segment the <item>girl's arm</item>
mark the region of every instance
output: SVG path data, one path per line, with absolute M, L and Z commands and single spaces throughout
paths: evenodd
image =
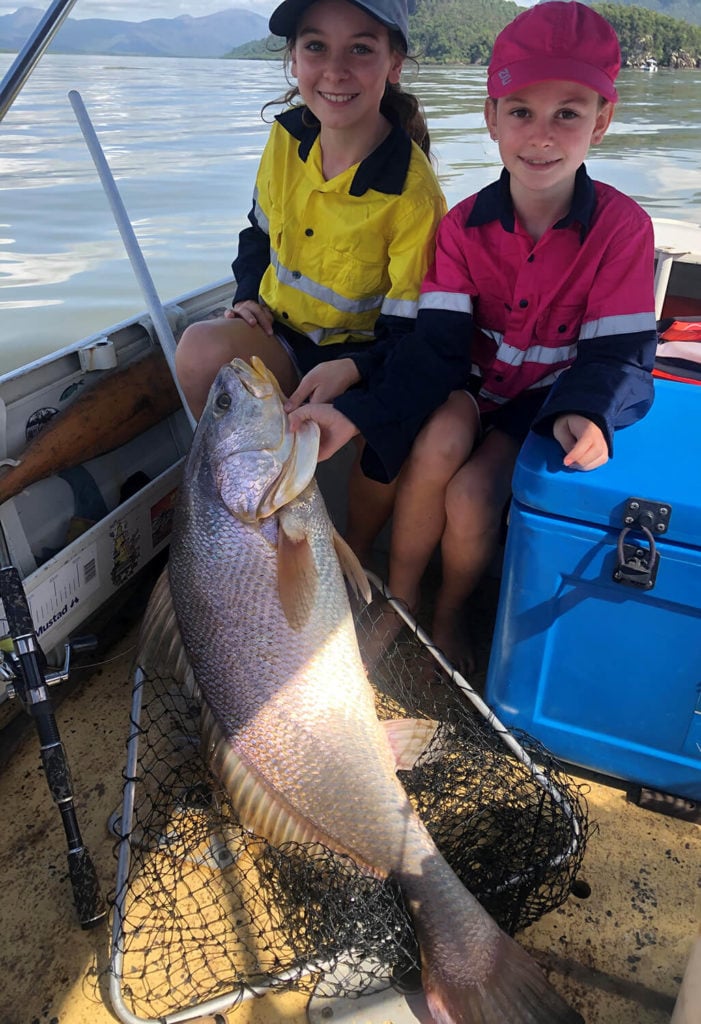
M 607 442 L 602 431 L 596 424 L 584 417 L 574 414 L 569 414 L 557 418 L 553 426 L 553 436 L 558 440 L 566 454 L 562 462 L 566 467 L 586 471 L 591 470 L 605 464 L 609 457 Z
M 365 380 L 381 365 L 395 345 L 400 344 L 414 330 L 422 284 L 434 260 L 436 232 L 446 212 L 446 203 L 437 181 L 432 174 L 422 178 L 419 198 L 416 185 L 406 201 L 406 209 L 402 217 L 396 221 L 387 245 L 387 271 L 389 283 L 375 326 L 375 343 L 362 352 L 352 355 L 361 380 Z
M 554 424 L 561 417 L 577 415 L 591 421 L 599 427 L 605 439 L 609 455 L 613 453 L 613 431 L 637 421 L 646 414 L 653 401 L 653 379 L 651 374 L 658 342 L 654 309 L 654 238 L 650 218 L 636 204 L 625 222 L 614 223 L 606 260 L 602 262 L 589 298 L 588 309 L 580 334 L 575 362 L 558 377 L 533 424 L 534 432 L 552 437 Z
M 417 434 L 430 414 L 446 400 L 451 391 L 466 385 L 471 368 L 472 298 L 476 291 L 468 270 L 463 245 L 464 212 L 457 208 L 442 221 L 437 234 L 435 260 L 423 284 L 415 330 L 388 351 L 382 363 L 373 370 L 363 387 L 353 389 L 335 399 L 333 405 L 356 425 L 366 442 L 362 460 L 363 471 L 371 478 L 387 482 L 397 475 Z
M 259 227 L 256 218 L 256 206 L 255 202 L 248 216 L 251 226 L 242 230 L 239 235 L 238 253 L 232 264 L 236 285 L 234 304 L 249 300 L 258 302 L 260 282 L 270 262 L 270 240 L 268 234 Z

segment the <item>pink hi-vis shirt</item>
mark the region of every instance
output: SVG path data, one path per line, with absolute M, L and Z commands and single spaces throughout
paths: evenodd
M 654 243 L 651 220 L 639 205 L 607 184 L 594 181 L 590 206 L 586 179 L 579 183 L 580 216 L 573 211 L 534 243 L 502 196 L 503 180 L 460 203 L 447 214 L 439 229 L 435 261 L 422 286 L 419 310 L 451 311 L 464 314 L 465 341 L 471 337 L 472 372 L 480 379 L 478 402 L 483 411 L 494 410 L 527 390 L 550 386 L 576 358 L 579 344 L 604 340 L 619 354 L 639 331 L 655 329 L 653 282 Z
M 657 341 L 654 307 L 654 240 L 651 219 L 639 205 L 610 186 L 590 179 L 583 164 L 577 172 L 571 210 L 535 243 L 515 217 L 506 170 L 497 181 L 453 208 L 442 220 L 437 233 L 435 260 L 422 285 L 415 331 L 386 350 L 359 387 L 336 398 L 332 404 L 353 421 L 366 441 L 362 465 L 367 476 L 388 481 L 397 474 L 426 418 L 456 389 L 469 389 L 476 397 L 486 423 L 522 440 L 530 428 L 551 437 L 554 420 L 562 414 L 580 414 L 600 426 L 612 453 L 614 431 L 643 417 L 653 401 L 652 369 Z

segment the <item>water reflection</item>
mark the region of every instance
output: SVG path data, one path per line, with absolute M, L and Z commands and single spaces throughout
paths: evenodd
M 262 105 L 288 87 L 279 64 L 207 60 L 78 57 L 47 54 L 0 127 L 0 305 L 3 329 L 0 368 L 20 363 L 141 311 L 145 305 L 67 98 L 70 88 L 80 91 L 117 182 L 159 293 L 165 300 L 228 274 L 238 231 L 245 225 L 257 164 L 269 130 L 259 117 Z M 609 133 L 587 162 L 592 173 L 634 196 L 654 215 L 701 222 L 701 71 L 661 72 L 653 76 L 626 69 L 620 79 L 621 100 Z M 496 145 L 488 138 L 483 117 L 486 75 L 485 68 L 424 66 L 406 76 L 406 87 L 420 95 L 428 118 L 437 168 L 450 206 L 493 179 L 501 169 Z M 12 56 L 0 54 L 0 74 L 9 66 Z

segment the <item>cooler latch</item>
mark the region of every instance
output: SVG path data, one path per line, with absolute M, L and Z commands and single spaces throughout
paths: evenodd
M 624 526 L 618 538 L 617 548 L 618 560 L 613 573 L 614 581 L 626 585 L 649 590 L 654 586 L 659 564 L 659 553 L 656 546 L 655 537 L 664 534 L 668 528 L 672 510 L 671 504 L 632 497 L 626 500 L 623 512 L 623 520 Z M 625 539 L 631 534 L 637 532 L 643 534 L 648 546 L 642 541 L 633 542 Z

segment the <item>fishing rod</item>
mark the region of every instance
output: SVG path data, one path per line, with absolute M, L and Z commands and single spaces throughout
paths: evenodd
M 53 711 L 48 689 L 50 684 L 63 681 L 68 677 L 71 651 L 90 649 L 95 646 L 94 638 L 75 639 L 66 645 L 66 657 L 62 671 L 46 673 L 46 661 L 37 639 L 26 594 L 18 571 L 12 563 L 3 528 L 0 523 L 0 595 L 8 625 L 9 640 L 4 640 L 0 676 L 5 681 L 8 694 L 19 699 L 25 711 L 33 718 L 39 738 L 41 758 L 50 792 L 60 812 L 68 846 L 68 866 L 76 910 L 82 928 L 89 929 L 101 923 L 106 917 L 106 909 L 101 893 L 98 877 L 89 853 L 82 840 L 75 811 L 70 770 Z

